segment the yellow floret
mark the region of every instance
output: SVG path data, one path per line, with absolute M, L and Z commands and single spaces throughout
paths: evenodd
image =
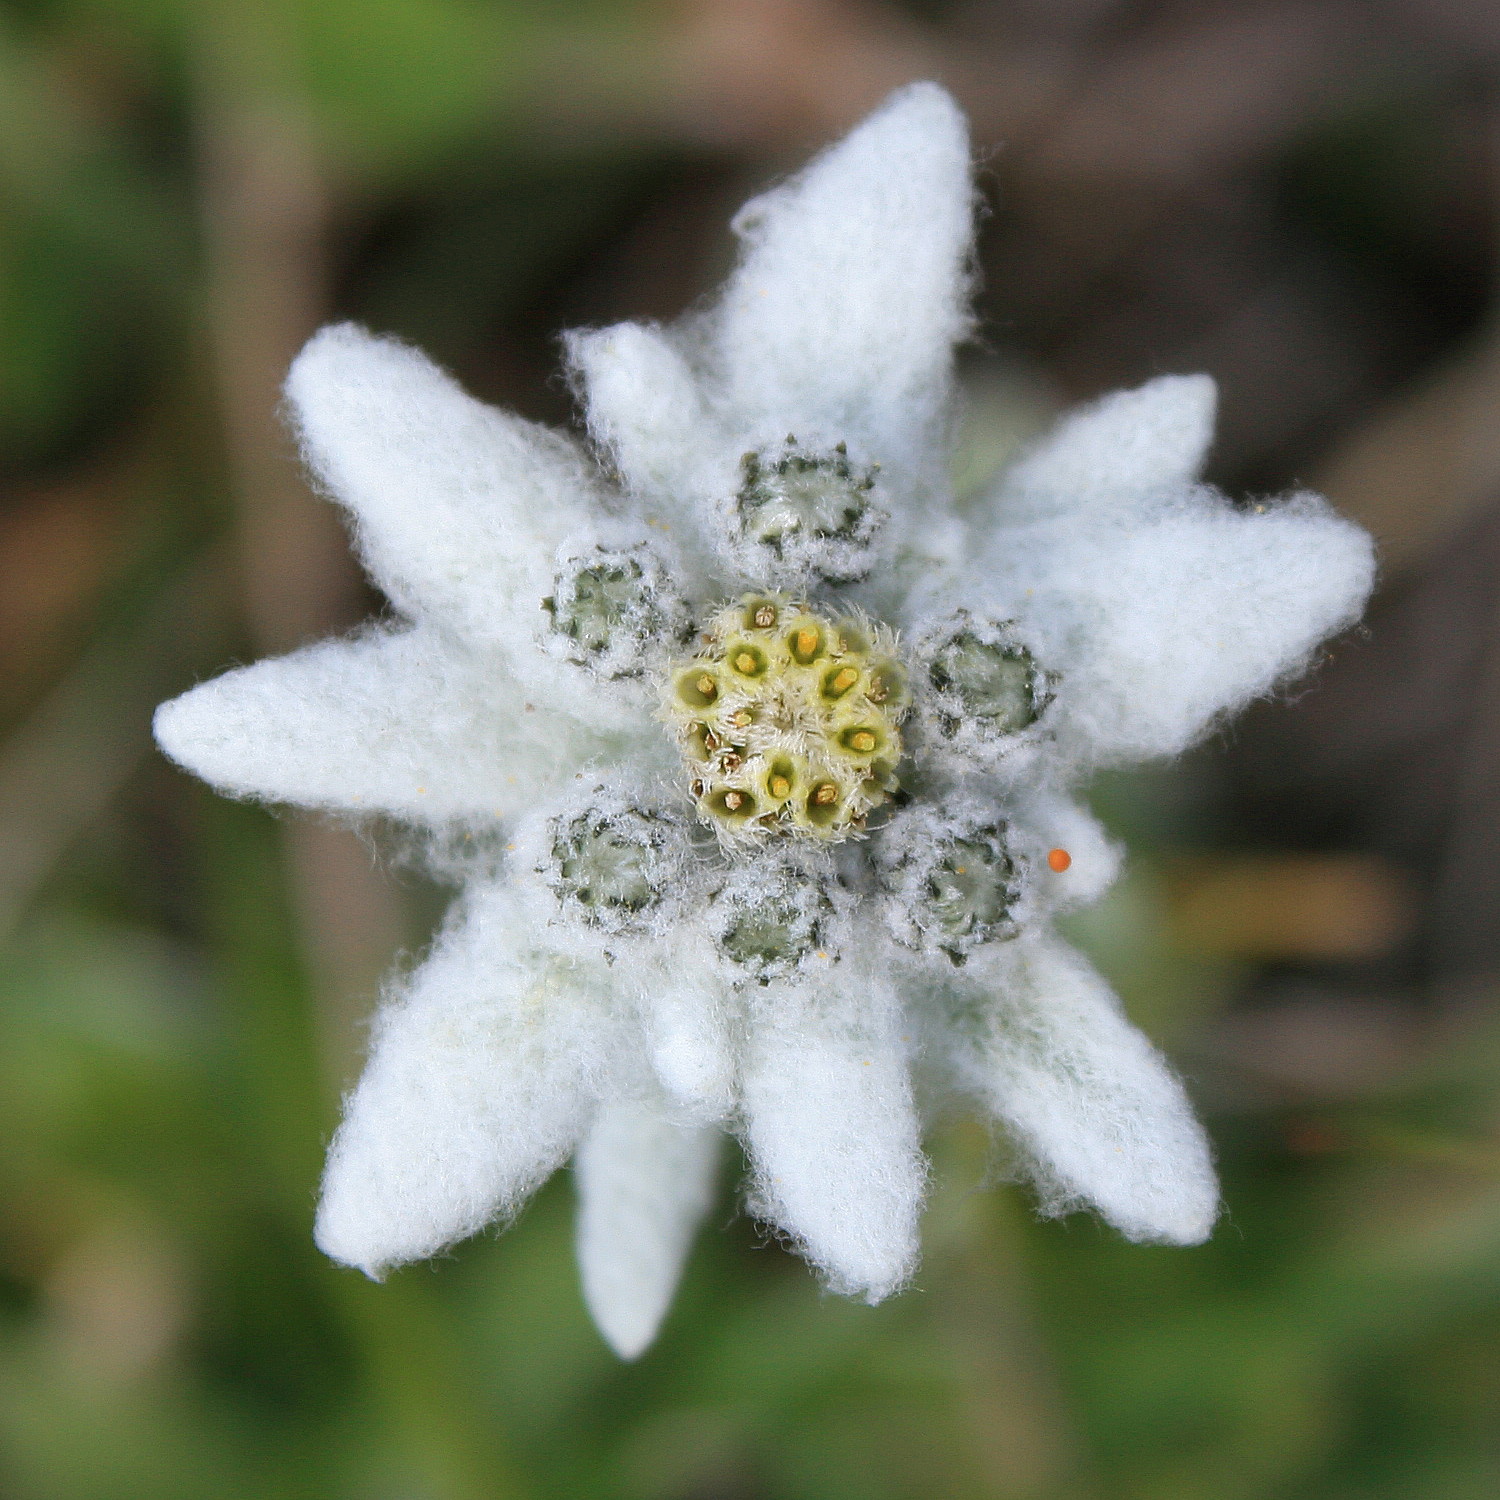
M 696 655 L 673 666 L 663 693 L 663 717 L 674 725 L 700 815 L 727 843 L 790 835 L 832 842 L 860 834 L 870 813 L 897 790 L 895 770 L 902 752 L 899 724 L 907 706 L 893 632 L 862 617 L 827 614 L 802 601 L 775 594 L 755 594 L 725 605 L 712 617 Z

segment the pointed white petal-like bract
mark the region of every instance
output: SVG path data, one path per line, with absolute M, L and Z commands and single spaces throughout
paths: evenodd
M 1129 1239 L 1191 1245 L 1207 1239 L 1217 1213 L 1218 1193 L 1207 1142 L 1179 1081 L 1144 1036 L 1129 1023 L 1105 982 L 1079 954 L 1050 935 L 1031 935 L 978 951 L 951 986 L 960 1000 L 948 1039 L 958 1082 L 979 1096 L 1012 1136 L 1036 1182 L 1045 1211 L 1056 1215 L 1090 1204 Z
M 1209 375 L 1162 376 L 1138 388 L 1114 393 L 1068 414 L 1003 476 L 993 513 L 1000 524 L 1068 515 L 1082 524 L 1095 515 L 1135 511 L 1143 500 L 1184 488 L 1198 478 L 1212 440 L 1217 400 L 1215 384 Z
M 1007 839 L 1012 849 L 1028 863 L 1030 879 L 1037 894 L 1034 911 L 1048 916 L 1096 903 L 1115 882 L 1125 854 L 1092 813 L 1072 797 L 1043 787 L 1021 790 L 1012 800 Z M 1054 848 L 1067 852 L 1069 862 L 1065 871 L 1052 870 L 1047 857 Z
M 755 988 L 748 998 L 748 1033 L 740 1078 L 745 1138 L 754 1171 L 751 1211 L 788 1233 L 800 1251 L 826 1274 L 831 1289 L 875 1303 L 902 1287 L 914 1270 L 918 1253 L 918 1221 L 927 1173 L 912 1096 L 898 997 L 884 978 L 848 961 L 818 979 Z
M 1053 779 L 1067 779 L 1101 764 L 1180 753 L 1230 713 L 1308 665 L 1319 642 L 1356 620 L 1374 580 L 1373 546 L 1367 534 L 1309 494 L 1240 508 L 1195 480 L 1211 435 L 1215 393 L 1208 377 L 1167 377 L 1107 398 L 1068 417 L 1003 479 L 993 503 L 993 523 L 975 534 L 975 558 L 957 583 L 940 587 L 927 602 L 935 610 L 961 604 L 978 618 L 1006 622 L 1048 675 L 1051 705 L 1027 736 L 1041 746 Z M 996 741 L 996 765 L 1003 768 L 1007 741 Z M 1012 754 L 1010 764 L 1026 771 L 1030 762 Z
M 624 323 L 600 329 L 575 330 L 565 337 L 568 361 L 580 385 L 591 436 L 609 456 L 632 493 L 672 506 L 701 487 L 705 465 L 722 465 L 724 474 L 732 476 L 738 453 L 724 453 L 720 436 L 705 409 L 695 374 L 670 333 L 653 326 Z
M 540 709 L 517 713 L 517 692 L 495 652 L 468 648 L 432 627 L 393 630 L 378 627 L 351 639 L 327 641 L 224 674 L 159 707 L 154 726 L 158 743 L 172 759 L 227 793 L 341 812 L 386 814 L 425 824 L 501 817 L 529 805 L 581 760 L 620 747 L 586 731 L 579 722 Z
M 677 1112 L 706 1121 L 724 1121 L 734 1101 L 735 1063 L 730 1027 L 730 993 L 717 971 L 701 961 L 701 932 L 694 924 L 669 934 L 656 946 L 640 983 L 643 1039 L 657 1079 Z
M 603 1336 L 621 1358 L 633 1361 L 651 1344 L 674 1294 L 692 1239 L 713 1202 L 720 1133 L 713 1127 L 676 1124 L 646 1102 L 624 1098 L 602 1104 L 576 1154 L 575 1171 L 578 1194 L 577 1253 L 586 1304 Z
M 329 1154 L 316 1230 L 317 1243 L 329 1256 L 378 1277 L 394 1265 L 429 1256 L 497 1220 L 512 1216 L 533 1189 L 568 1158 L 588 1120 L 613 1042 L 607 975 L 539 948 L 510 894 L 501 886 L 483 885 L 471 889 L 431 956 L 378 1017 L 369 1064 L 352 1095 Z
M 409 617 L 440 619 L 471 643 L 530 649 L 539 602 L 549 593 L 555 548 L 597 514 L 598 488 L 574 443 L 551 431 L 478 402 L 418 351 L 394 339 L 377 337 L 350 323 L 324 328 L 308 343 L 291 367 L 285 390 L 308 464 L 332 495 L 352 512 L 360 552 L 374 579 Z
M 1073 520 L 1008 532 L 1005 561 L 998 560 L 990 585 L 1006 593 L 1039 660 L 1057 677 L 1057 698 L 1049 714 L 1059 764 L 1092 764 L 1175 754 L 1188 747 L 1219 720 L 1306 666 L 1319 642 L 1356 621 L 1374 581 L 1374 554 L 1369 535 L 1310 494 L 1243 510 L 1211 491 L 1199 489 L 1128 521 L 1086 527 Z
M 787 182 L 747 204 L 734 222 L 746 252 L 708 324 L 709 354 L 723 378 L 723 403 L 751 447 L 778 441 L 789 431 L 815 447 L 846 440 L 864 461 L 876 460 L 910 473 L 926 474 L 936 456 L 932 448 L 948 399 L 952 346 L 970 327 L 968 259 L 974 217 L 966 123 L 951 96 L 933 83 L 899 89 L 880 109 Z

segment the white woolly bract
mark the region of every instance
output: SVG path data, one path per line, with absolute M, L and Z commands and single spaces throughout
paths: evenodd
M 574 1168 L 579 1201 L 576 1244 L 585 1300 L 600 1330 L 620 1358 L 634 1360 L 651 1344 L 672 1298 L 693 1236 L 712 1204 L 720 1135 L 714 1128 L 677 1125 L 646 1103 L 626 1098 L 605 1103 L 594 1118 L 576 1156 Z
M 1207 1143 L 1181 1085 L 1146 1039 L 1127 1021 L 1109 987 L 1079 954 L 1046 933 L 983 949 L 949 980 L 951 1010 L 942 1036 L 955 1081 L 981 1099 L 1018 1147 L 1047 1214 L 1093 1205 L 1129 1239 L 1187 1245 L 1206 1240 L 1217 1214 L 1218 1192 Z
M 153 721 L 157 741 L 171 758 L 227 793 L 352 814 L 385 814 L 424 824 L 497 821 L 518 811 L 571 775 L 573 765 L 644 752 L 651 726 L 618 719 L 599 733 L 540 704 L 521 704 L 503 656 L 468 644 L 431 625 L 402 629 L 375 627 L 349 639 L 329 641 L 222 675 L 161 706 Z
M 747 1033 L 741 1080 L 744 1139 L 754 1171 L 751 1211 L 786 1233 L 836 1290 L 875 1303 L 899 1289 L 914 1271 L 918 1253 L 918 1219 L 927 1176 L 907 1065 L 910 1043 L 898 994 L 874 960 L 868 939 L 865 952 L 853 954 L 827 977 L 803 978 L 747 991 Z
M 603 498 L 595 478 L 570 439 L 476 401 L 416 349 L 344 323 L 320 331 L 292 364 L 285 392 L 309 467 L 352 516 L 361 555 L 373 577 L 407 616 L 441 620 L 468 641 L 507 648 L 522 663 L 533 646 L 533 621 L 550 582 L 552 555 L 571 533 L 593 526 Z
M 1107 762 L 1175 754 L 1188 747 L 1218 720 L 1305 667 L 1320 641 L 1356 620 L 1374 580 L 1373 548 L 1368 535 L 1307 494 L 1242 510 L 1211 490 L 1197 489 L 1134 516 L 1089 524 L 1080 518 L 1009 531 L 995 548 L 988 587 L 1014 602 L 1015 617 L 1056 682 L 1054 702 L 1042 717 L 1058 746 L 1054 776 Z
M 910 477 L 923 476 L 937 456 L 949 389 L 952 347 L 969 329 L 967 263 L 974 216 L 966 122 L 949 95 L 932 84 L 915 84 L 892 95 L 883 107 L 791 180 L 745 205 L 733 223 L 746 252 L 709 321 L 711 356 L 723 384 L 720 399 L 748 448 L 772 444 L 789 432 L 810 446 L 827 447 L 846 440 L 864 461 L 878 460 Z
M 680 543 L 690 546 L 694 538 L 711 550 L 711 538 L 700 534 L 697 506 L 732 493 L 741 455 L 707 409 L 698 374 L 680 348 L 676 330 L 624 323 L 599 330 L 577 330 L 565 336 L 565 351 L 580 394 L 591 435 L 645 513 L 666 526 Z
M 575 778 L 560 795 L 541 801 L 515 822 L 505 850 L 517 897 L 537 930 L 548 930 L 559 948 L 600 953 L 617 952 L 629 941 L 662 936 L 679 926 L 711 878 L 691 843 L 685 798 L 669 796 L 633 767 L 631 772 Z
M 568 1158 L 590 1114 L 615 1044 L 607 971 L 538 947 L 513 897 L 500 886 L 476 886 L 470 890 L 420 970 L 394 992 L 376 1021 L 370 1059 L 330 1150 L 316 1226 L 317 1243 L 329 1255 L 378 1279 L 390 1266 L 429 1256 L 516 1210 L 534 1188 Z
M 1212 440 L 1217 394 L 1211 376 L 1162 376 L 1134 390 L 1115 392 L 1070 414 L 1005 473 L 997 495 L 997 511 L 1006 524 L 1066 516 L 1082 522 L 1136 512 L 1142 503 L 1190 486 L 1198 477 Z
M 736 990 L 725 982 L 713 950 L 706 948 L 700 926 L 686 922 L 654 944 L 642 958 L 638 989 L 639 1025 L 648 1060 L 673 1115 L 679 1121 L 723 1122 L 734 1109 L 738 1031 L 742 1010 Z

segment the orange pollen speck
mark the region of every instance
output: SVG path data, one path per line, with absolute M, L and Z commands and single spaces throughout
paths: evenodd
M 1047 863 L 1051 870 L 1057 873 L 1063 873 L 1071 866 L 1072 858 L 1067 850 L 1060 848 L 1052 848 L 1047 855 Z
M 773 776 L 769 783 L 769 789 L 773 797 L 783 801 L 789 794 L 791 789 L 790 781 L 783 776 Z
M 705 674 L 699 677 L 695 685 L 699 693 L 706 697 L 711 695 L 714 691 L 715 685 L 712 677 Z
M 798 630 L 796 637 L 796 648 L 798 655 L 809 656 L 814 652 L 818 643 L 817 632 L 809 627 Z
M 743 674 L 748 675 L 754 672 L 758 664 L 756 658 L 748 652 L 741 652 L 736 655 L 734 664 L 737 670 Z
M 846 692 L 858 680 L 858 674 L 856 670 L 846 667 L 838 672 L 833 679 L 831 685 L 834 692 L 839 693 Z
M 851 748 L 860 753 L 867 753 L 876 747 L 876 739 L 874 735 L 868 732 L 860 732 L 851 736 L 849 743 Z

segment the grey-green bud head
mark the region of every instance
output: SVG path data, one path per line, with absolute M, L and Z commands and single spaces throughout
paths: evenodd
M 641 676 L 651 648 L 663 644 L 675 647 L 691 638 L 690 614 L 673 580 L 649 546 L 643 543 L 626 549 L 591 548 L 565 557 L 557 570 L 552 593 L 542 603 L 550 618 L 550 634 L 557 653 L 603 677 L 613 679 Z
M 591 924 L 615 933 L 643 929 L 642 917 L 660 904 L 669 879 L 672 862 L 667 850 L 673 830 L 661 817 L 637 809 L 593 810 L 553 823 L 550 868 L 542 870 L 560 901 Z
M 1042 706 L 1043 689 L 1033 657 L 1016 641 L 984 640 L 967 628 L 953 635 L 935 653 L 928 668 L 931 684 L 941 693 L 956 698 L 966 719 L 981 721 L 995 734 L 1015 734 L 1036 721 Z M 957 732 L 955 724 L 948 733 Z
M 754 566 L 756 553 L 799 574 L 809 574 L 831 582 L 849 582 L 865 576 L 871 567 L 870 546 L 887 515 L 875 500 L 878 466 L 858 467 L 852 463 L 843 443 L 828 451 L 813 451 L 800 446 L 792 435 L 782 448 L 747 452 L 742 459 L 742 481 L 734 501 L 733 532 L 747 565 Z
M 1007 762 L 1017 767 L 1037 752 L 1049 733 L 1048 710 L 1053 700 L 1055 680 L 1037 660 L 1031 641 L 1016 621 L 981 616 L 962 609 L 926 627 L 910 649 L 918 672 L 912 684 L 913 704 L 928 754 L 943 762 L 997 769 Z
M 793 868 L 783 869 L 772 882 L 754 881 L 719 892 L 718 945 L 722 954 L 749 977 L 765 984 L 793 973 L 808 957 L 825 950 L 835 907 L 817 879 Z
M 881 863 L 893 933 L 906 945 L 961 963 L 980 945 L 1012 938 L 1018 932 L 1027 885 L 1025 860 L 1010 846 L 1007 824 L 977 800 L 965 798 L 955 804 L 912 809 L 887 832 L 888 855 Z
M 998 825 L 990 825 L 940 847 L 923 884 L 922 895 L 928 928 L 949 956 L 966 956 L 976 945 L 1015 934 L 1011 911 L 1019 893 L 1015 866 L 1005 847 L 1004 830 Z

